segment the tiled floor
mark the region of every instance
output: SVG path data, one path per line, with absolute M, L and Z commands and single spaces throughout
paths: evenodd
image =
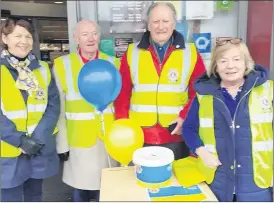
M 68 186 L 62 182 L 62 172 L 63 168 L 61 167 L 58 175 L 45 180 L 44 183 L 44 187 L 43 201 L 48 202 L 71 202 L 72 200 L 72 192 L 73 194 L 72 188 Z

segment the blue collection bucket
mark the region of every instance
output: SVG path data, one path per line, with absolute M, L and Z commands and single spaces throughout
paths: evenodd
M 136 150 L 133 155 L 133 162 L 135 166 L 135 170 L 137 181 L 137 183 L 143 187 L 148 188 L 158 188 L 167 186 L 170 184 L 172 177 L 172 163 L 174 160 L 174 153 L 169 149 L 165 147 L 155 146 L 146 147 Z

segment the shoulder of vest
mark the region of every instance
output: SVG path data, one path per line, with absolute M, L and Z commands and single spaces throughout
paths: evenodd
M 131 49 L 136 48 L 140 50 L 142 50 L 138 48 L 138 46 L 139 42 L 134 42 L 136 43 L 132 43 L 128 45 L 128 49 Z
M 197 93 L 196 94 L 196 95 L 199 103 L 202 98 L 204 96 Z
M 5 65 L 1 64 L 1 68 L 6 68 L 7 70 L 7 67 Z
M 99 51 L 99 58 L 102 57 L 108 58 L 109 57 L 114 58 L 114 57 L 107 54 L 101 51 Z
M 196 49 L 196 46 L 194 42 L 188 42 L 186 43 L 185 44 L 185 49 L 194 48 Z
M 196 93 L 196 95 L 199 103 L 200 102 L 202 102 L 200 101 L 204 98 L 210 99 L 213 99 L 213 95 L 202 95 L 198 93 Z
M 267 80 L 267 81 L 273 88 L 273 80 Z
M 127 57 L 129 52 L 129 54 L 132 54 L 132 50 L 134 49 L 137 49 L 139 51 L 146 51 L 148 50 L 140 49 L 137 47 L 139 43 L 140 42 L 134 42 L 136 43 L 132 43 L 128 45 L 127 52 Z
M 120 68 L 120 59 L 116 57 L 109 55 L 103 52 L 99 51 L 99 55 L 102 56 L 99 58 L 105 58 L 106 60 L 111 59 L 111 60 L 118 69 Z
M 4 65 L 1 65 L 1 72 L 7 72 L 8 71 L 9 73 L 8 67 Z
M 273 81 L 271 80 L 267 80 L 266 82 L 258 86 L 258 87 L 262 87 L 261 86 L 266 89 L 270 89 L 268 90 L 273 91 Z
M 134 42 L 136 43 L 132 43 L 127 46 L 129 47 L 137 47 L 137 46 L 139 42 Z
M 45 67 L 45 68 L 49 68 L 49 66 L 47 62 L 39 60 L 39 64 Z
M 55 61 L 53 62 L 63 60 L 67 58 L 69 58 L 78 54 L 76 52 L 72 52 L 72 53 L 67 54 L 59 57 L 53 60 Z

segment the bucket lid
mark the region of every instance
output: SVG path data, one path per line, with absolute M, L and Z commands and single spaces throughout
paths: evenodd
M 172 163 L 174 160 L 174 155 L 173 151 L 165 147 L 157 146 L 150 146 L 148 147 L 144 147 L 139 149 L 134 152 L 133 157 L 133 163 L 137 165 L 152 167 L 157 167 L 166 165 Z

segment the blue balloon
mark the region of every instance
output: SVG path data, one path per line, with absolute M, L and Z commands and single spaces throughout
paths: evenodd
M 117 98 L 121 90 L 122 82 L 120 73 L 114 65 L 108 61 L 100 59 L 96 59 L 89 62 L 84 65 L 79 73 L 78 78 L 78 85 L 79 91 L 81 95 L 86 101 L 94 106 L 97 110 L 101 112 L 111 103 Z

